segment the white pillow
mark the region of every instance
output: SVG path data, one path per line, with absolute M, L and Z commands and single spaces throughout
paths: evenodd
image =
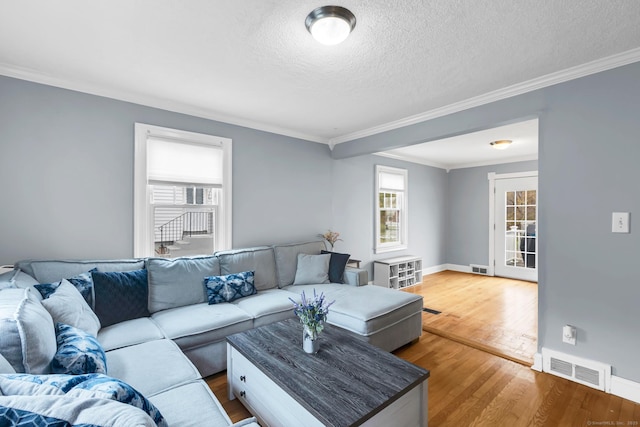
M 3 289 L 0 293 L 0 334 L 2 345 L 0 352 L 17 372 L 35 374 L 41 374 L 50 372 L 50 363 L 57 350 L 55 332 L 52 318 L 34 294 L 35 290 L 28 289 Z
M 54 323 L 62 323 L 73 326 L 86 332 L 96 337 L 101 327 L 100 321 L 96 315 L 91 309 L 75 286 L 64 278 L 56 291 L 47 298 L 42 300 L 42 304 L 52 316 Z
M 322 284 L 329 283 L 329 278 L 328 273 L 331 254 L 317 255 L 310 255 L 300 253 L 297 258 L 297 268 L 293 285 Z

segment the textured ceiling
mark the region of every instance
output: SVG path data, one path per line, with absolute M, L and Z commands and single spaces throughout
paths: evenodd
M 385 156 L 437 167 L 449 170 L 461 168 L 529 160 L 535 160 L 538 156 L 538 120 L 534 119 L 453 137 L 391 150 L 380 154 Z M 507 149 L 494 149 L 489 142 L 506 139 L 513 141 Z
M 0 0 L 0 74 L 23 78 L 323 142 L 347 140 L 352 135 L 575 66 L 640 47 L 640 0 L 491 0 L 369 1 L 347 0 L 336 3 L 351 10 L 357 17 L 356 29 L 343 44 L 327 47 L 312 40 L 303 23 L 307 14 L 322 3 L 305 0 L 90 0 Z

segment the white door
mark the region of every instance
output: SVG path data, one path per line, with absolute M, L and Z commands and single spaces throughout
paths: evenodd
M 495 260 L 494 274 L 498 276 L 537 282 L 538 278 L 537 261 L 538 248 L 537 229 L 537 205 L 538 193 L 537 176 L 500 179 L 495 180 L 494 216 L 495 220 L 494 228 Z

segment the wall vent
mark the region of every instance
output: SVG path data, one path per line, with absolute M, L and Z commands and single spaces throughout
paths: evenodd
M 487 275 L 488 273 L 488 267 L 486 266 L 470 264 L 471 270 L 471 272 L 475 274 Z
M 543 371 L 589 386 L 609 393 L 611 381 L 611 365 L 607 365 L 602 363 L 588 360 L 544 348 L 542 349 L 543 365 Z

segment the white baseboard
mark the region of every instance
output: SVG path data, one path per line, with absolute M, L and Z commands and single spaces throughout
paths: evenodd
M 442 265 L 433 266 L 428 268 L 424 268 L 422 271 L 423 276 L 429 275 L 448 270 L 447 265 L 448 264 L 440 264 Z
M 640 383 L 632 381 L 616 376 L 611 376 L 611 389 L 610 393 L 617 396 L 633 401 L 640 404 Z
M 536 371 L 541 372 L 543 371 L 543 359 L 542 354 L 538 352 L 534 354 L 534 363 L 532 367 L 530 368 Z
M 611 365 L 605 365 L 610 368 L 608 378 L 604 378 L 604 392 L 638 403 L 640 403 L 640 383 L 610 374 Z M 574 361 L 578 361 L 584 365 L 594 369 L 596 364 L 600 364 L 604 365 L 600 362 L 594 361 L 590 361 L 570 355 L 543 348 L 541 353 L 534 354 L 534 363 L 531 369 L 541 372 L 545 372 L 563 377 L 563 375 L 552 372 L 546 372 L 550 365 L 546 364 L 543 354 L 549 355 L 550 354 L 563 360 Z M 580 383 L 581 382 L 572 378 L 566 377 L 568 380 Z M 589 384 L 584 384 L 590 386 Z
M 469 265 L 446 264 L 445 264 L 446 268 L 446 270 L 449 270 L 458 272 L 471 273 L 471 266 Z

